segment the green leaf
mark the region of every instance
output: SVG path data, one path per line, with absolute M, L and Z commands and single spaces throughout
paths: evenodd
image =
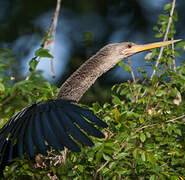
M 154 154 L 147 153 L 147 162 L 148 160 L 151 164 L 155 164 L 156 162 L 156 160 L 154 156 L 152 155 Z
M 171 175 L 170 180 L 178 180 L 181 179 L 177 176 L 172 176 Z
M 122 103 L 120 99 L 118 99 L 120 98 L 114 95 L 113 96 L 113 100 L 114 104 L 121 105 Z
M 32 59 L 29 63 L 30 69 L 29 67 L 30 72 L 35 71 L 36 67 L 37 67 L 38 61 L 37 62 L 36 58 L 32 58 Z
M 181 57 L 181 54 L 177 51 L 176 50 L 174 51 L 175 53 L 174 52 L 175 56 Z
M 159 30 L 158 26 L 155 26 L 154 25 L 153 30 L 158 31 Z
M 132 153 L 134 158 L 137 159 L 138 159 L 139 154 L 140 150 L 137 148 L 136 147 Z
M 124 68 L 126 72 L 131 72 L 131 69 L 129 65 L 125 64 L 124 63 Z
M 79 165 L 77 166 L 79 171 L 82 172 L 83 172 L 84 168 L 82 165 Z
M 146 135 L 149 139 L 151 136 L 150 132 L 146 132 Z
M 91 46 L 93 41 L 93 34 L 90 32 L 84 32 L 83 37 L 85 41 L 86 45 L 87 46 Z
M 103 154 L 103 148 L 102 146 L 96 154 L 95 163 L 98 163 L 100 161 Z
M 160 97 L 166 94 L 166 91 L 164 90 L 157 90 L 155 94 L 157 97 Z
M 175 48 L 177 48 L 185 46 L 185 41 L 180 41 L 180 42 L 176 44 Z
M 178 129 L 174 128 L 174 132 L 181 136 L 182 136 L 182 133 L 180 129 Z
M 111 159 L 111 157 L 105 154 L 103 154 L 103 158 L 107 161 L 110 161 Z
M 121 152 L 123 153 L 119 153 L 116 157 L 116 159 L 120 160 L 125 158 L 128 154 L 128 153 Z
M 149 180 L 157 180 L 157 176 L 153 175 L 152 175 Z
M 140 118 L 141 117 L 140 114 L 130 111 L 125 113 L 127 114 L 127 117 L 131 117 Z
M 101 107 L 99 103 L 97 102 L 96 102 L 92 104 L 93 106 L 93 111 L 94 109 L 97 113 L 101 108 Z
M 174 10 L 173 20 L 176 22 L 178 21 L 178 15 L 176 10 Z
M 142 161 L 146 161 L 146 156 L 145 152 L 142 152 L 141 157 Z
M 0 62 L 0 68 L 4 69 L 9 65 L 4 63 L 5 62 Z
M 5 91 L 5 87 L 1 82 L 0 84 L 0 92 L 4 92 Z
M 155 38 L 160 38 L 164 35 L 161 33 L 157 33 L 156 35 L 155 33 Z
M 48 58 L 52 58 L 54 57 L 50 54 L 48 49 L 43 49 L 42 48 L 38 49 L 35 53 L 35 56 L 38 57 L 44 57 Z
M 161 137 L 155 137 L 156 142 L 157 141 L 161 141 Z M 172 132 L 172 131 L 171 130 L 171 132 Z
M 172 5 L 172 3 L 169 3 L 165 5 L 164 9 L 165 11 L 169 11 L 171 9 Z
M 127 173 L 125 172 L 127 171 L 123 168 L 119 167 L 115 169 L 115 172 L 120 175 L 123 174 Z
M 110 170 L 109 169 L 105 167 L 105 169 L 104 167 L 101 171 L 103 175 L 107 174 Z
M 115 151 L 113 147 L 109 146 L 105 146 L 107 147 L 104 147 L 104 152 L 108 154 L 110 154 L 114 152 Z
M 123 61 L 119 61 L 121 62 L 118 62 L 118 66 L 120 67 L 124 65 Z
M 0 128 L 2 128 L 7 122 L 7 120 L 5 119 L 1 119 L 0 122 Z
M 142 134 L 141 132 L 140 137 L 141 142 L 145 142 L 146 138 L 145 134 L 143 132 Z
M 140 123 L 143 123 L 144 121 L 144 117 L 143 119 L 140 115 L 139 119 Z
M 111 169 L 115 169 L 113 168 L 117 167 L 117 163 L 115 162 L 111 162 L 109 165 L 110 170 Z
M 145 71 L 143 71 L 142 74 L 144 77 L 147 77 L 147 72 Z
M 175 47 L 176 48 L 182 48 L 180 49 L 185 50 L 185 41 L 180 41 L 182 42 L 177 43 Z
M 104 153 L 110 154 L 118 150 L 119 150 L 120 146 L 119 148 L 119 145 L 115 144 L 116 143 L 112 140 L 106 140 L 108 141 L 104 142 Z
M 169 15 L 167 14 L 163 15 L 165 14 L 161 14 L 160 16 L 159 14 L 159 19 L 160 23 L 164 23 L 163 24 L 165 23 L 163 22 L 168 23 L 169 17 Z

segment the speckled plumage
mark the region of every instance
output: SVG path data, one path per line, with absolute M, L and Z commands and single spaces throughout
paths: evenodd
M 110 44 L 102 48 L 102 49 L 89 59 L 78 69 L 67 79 L 61 87 L 59 93 L 57 97 L 57 99 L 66 99 L 73 100 L 77 102 L 78 102 L 83 95 L 88 89 L 96 80 L 99 77 L 104 73 L 116 65 L 119 61 L 125 57 L 124 51 L 125 47 L 130 43 L 118 43 L 114 44 Z

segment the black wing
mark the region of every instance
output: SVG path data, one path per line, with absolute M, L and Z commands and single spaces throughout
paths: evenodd
M 103 138 L 104 136 L 100 131 L 93 126 L 94 125 L 105 128 L 108 125 L 102 121 L 95 116 L 92 111 L 87 110 L 80 107 L 76 105 L 71 101 L 63 100 L 47 100 L 49 101 L 44 101 L 33 104 L 26 108 L 21 111 L 12 117 L 4 126 L 0 131 L 0 168 L 2 169 L 9 162 L 16 157 L 22 158 L 24 152 L 26 151 L 31 158 L 34 157 L 35 150 L 40 153 L 45 154 L 47 149 L 46 143 L 50 146 L 57 150 L 63 150 L 64 147 L 66 147 L 72 151 L 76 152 L 80 152 L 80 149 L 73 139 L 84 145 L 93 146 L 93 142 L 87 137 L 85 133 L 99 138 Z

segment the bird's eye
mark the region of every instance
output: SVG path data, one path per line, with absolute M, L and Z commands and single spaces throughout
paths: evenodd
M 133 47 L 132 46 L 132 44 L 130 43 L 126 46 L 129 48 Z

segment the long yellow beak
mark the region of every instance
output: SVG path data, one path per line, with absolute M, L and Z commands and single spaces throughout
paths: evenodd
M 129 48 L 128 48 L 126 52 L 129 54 L 127 55 L 130 55 L 143 51 L 159 47 L 165 46 L 181 41 L 181 39 L 177 40 L 175 40 L 160 42 L 152 43 L 141 45 L 134 44 Z

